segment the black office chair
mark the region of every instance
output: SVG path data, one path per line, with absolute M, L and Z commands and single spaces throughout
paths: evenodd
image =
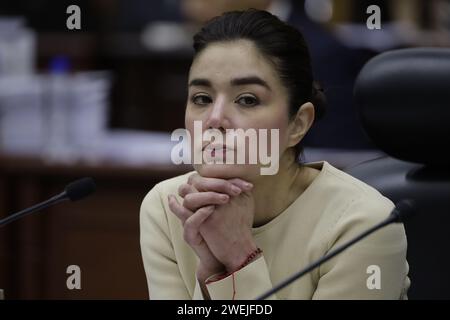
M 450 49 L 438 48 L 415 48 L 390 51 L 379 55 L 368 62 L 360 72 L 355 85 L 355 96 L 360 119 L 368 136 L 387 156 L 367 161 L 346 169 L 345 171 L 373 186 L 395 203 L 402 199 L 411 198 L 417 202 L 417 215 L 405 224 L 408 241 L 408 259 L 412 284 L 408 295 L 410 299 L 450 299 L 450 155 L 449 151 L 450 143 Z

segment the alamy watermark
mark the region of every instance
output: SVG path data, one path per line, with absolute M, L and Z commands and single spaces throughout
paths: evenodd
M 71 5 L 67 7 L 66 12 L 66 13 L 71 15 L 66 19 L 66 25 L 67 29 L 72 30 L 77 29 L 75 30 L 80 30 L 81 28 L 81 10 L 79 6 L 77 5 Z
M 81 290 L 81 270 L 79 266 L 77 265 L 69 265 L 66 270 L 66 274 L 69 274 L 66 281 L 66 287 L 70 290 L 75 290 L 73 289 Z
M 377 30 L 381 29 L 381 10 L 379 6 L 377 5 L 371 5 L 367 7 L 366 12 L 366 13 L 371 15 L 366 19 L 366 25 L 369 30 Z
M 367 278 L 366 283 L 366 285 L 369 290 L 373 290 L 375 289 L 380 290 L 381 288 L 381 270 L 379 266 L 377 265 L 369 265 L 366 270 L 366 273 L 371 275 Z
M 247 129 L 226 129 L 225 132 L 215 129 L 202 130 L 202 121 L 194 121 L 194 127 L 193 138 L 189 130 L 180 128 L 174 131 L 171 136 L 171 141 L 180 141 L 172 148 L 171 159 L 174 164 L 213 164 L 217 165 L 222 164 L 258 164 L 262 165 L 260 169 L 261 175 L 273 175 L 277 173 L 279 168 L 279 129 L 255 129 L 251 128 Z

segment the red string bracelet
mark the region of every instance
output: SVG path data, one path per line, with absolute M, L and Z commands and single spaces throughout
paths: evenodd
M 262 253 L 262 250 L 259 248 L 256 249 L 256 250 L 251 253 L 243 263 L 239 266 L 237 270 L 239 270 L 246 266 L 247 265 L 258 255 Z
M 233 288 L 232 299 L 233 300 L 235 300 L 236 290 L 235 282 L 235 278 L 234 276 L 235 272 L 243 268 L 251 262 L 257 255 L 262 253 L 262 249 L 258 248 L 250 254 L 244 262 L 240 265 L 236 271 L 232 273 Z
M 205 284 L 209 284 L 213 282 L 219 281 L 231 275 L 232 276 L 233 286 L 233 298 L 232 298 L 234 301 L 235 293 L 235 281 L 234 274 L 241 269 L 250 263 L 257 255 L 262 253 L 262 249 L 258 248 L 250 254 L 249 255 L 246 259 L 235 271 L 231 272 L 226 272 L 211 277 L 205 281 Z

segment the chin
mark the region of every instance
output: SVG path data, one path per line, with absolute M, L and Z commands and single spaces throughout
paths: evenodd
M 240 178 L 249 182 L 254 181 L 260 174 L 260 167 L 257 165 L 251 165 L 223 164 L 202 164 L 200 165 L 194 165 L 194 169 L 198 172 L 198 174 L 204 177 L 215 178 L 227 179 L 236 178 Z

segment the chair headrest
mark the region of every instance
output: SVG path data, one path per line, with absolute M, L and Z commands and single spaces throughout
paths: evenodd
M 450 144 L 450 48 L 413 48 L 396 50 L 383 53 L 370 60 L 362 69 L 356 81 L 355 88 L 355 97 L 361 122 L 367 134 L 378 147 L 388 154 L 398 159 L 431 165 L 450 164 L 450 154 L 448 150 Z

